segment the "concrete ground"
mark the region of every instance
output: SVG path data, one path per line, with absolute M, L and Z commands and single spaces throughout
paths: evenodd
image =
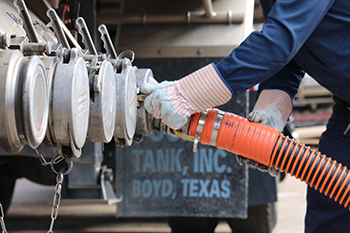
M 98 232 L 102 233 L 113 232 L 171 232 L 164 219 L 158 219 L 155 221 L 141 220 L 136 222 L 122 221 L 115 218 L 115 206 L 109 206 L 103 203 L 88 204 L 86 203 L 75 204 L 63 201 L 59 209 L 58 215 L 53 232 Z M 21 179 L 17 181 L 12 205 L 10 208 L 6 219 L 7 230 L 12 233 L 35 233 L 47 232 L 50 224 L 50 217 L 54 187 L 52 186 L 44 186 L 33 183 L 25 179 Z M 297 180 L 293 177 L 287 176 L 285 180 L 280 183 L 278 189 L 278 197 L 279 199 L 277 207 L 278 215 L 278 221 L 273 233 L 303 233 L 303 220 L 305 212 L 305 199 L 306 185 Z M 215 232 L 231 232 L 226 222 L 223 222 L 218 225 Z

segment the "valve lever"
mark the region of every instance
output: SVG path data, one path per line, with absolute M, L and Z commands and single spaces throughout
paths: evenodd
M 24 2 L 24 0 L 15 0 L 13 4 L 17 7 L 19 15 L 21 18 L 23 22 L 23 27 L 25 30 L 29 40 L 29 42 L 38 43 L 39 41 L 39 39 L 34 28 L 32 21 L 27 8 Z
M 53 8 L 49 8 L 46 13 L 47 15 L 50 19 L 51 26 L 53 27 L 54 31 L 54 33 L 60 44 L 62 44 L 65 48 L 70 49 L 70 46 L 66 37 L 60 24 L 59 18 L 58 17 L 54 9 Z
M 117 58 L 117 54 L 115 50 L 109 34 L 107 28 L 104 24 L 100 24 L 102 25 L 99 25 L 98 29 L 101 34 L 101 38 L 104 43 L 104 47 L 106 50 L 107 51 L 107 55 L 110 55 L 112 59 L 116 59 Z
M 81 33 L 82 39 L 82 40 L 88 50 L 89 50 L 90 54 L 94 55 L 98 55 L 97 51 L 95 47 L 92 39 L 86 24 L 84 19 L 82 17 L 78 17 L 76 20 L 76 24 L 78 28 L 80 35 Z

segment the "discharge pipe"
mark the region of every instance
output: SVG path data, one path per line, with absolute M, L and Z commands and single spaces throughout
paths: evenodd
M 294 176 L 325 195 L 347 208 L 349 208 L 350 196 L 350 173 L 347 167 L 306 146 L 282 134 L 277 130 L 259 123 L 251 122 L 244 118 L 231 113 L 224 112 L 217 109 L 210 109 L 200 113 L 195 114 L 191 117 L 189 133 L 185 135 L 175 130 L 175 134 L 187 140 L 194 141 L 194 149 L 196 149 L 197 143 L 200 142 L 205 145 L 212 145 L 225 150 L 276 169 Z

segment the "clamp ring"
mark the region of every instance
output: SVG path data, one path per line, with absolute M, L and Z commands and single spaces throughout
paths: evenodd
M 200 137 L 202 133 L 203 128 L 205 123 L 206 118 L 208 114 L 208 110 L 206 110 L 202 112 L 200 116 L 196 130 L 194 143 L 193 148 L 193 152 L 195 152 L 197 151 L 197 147 Z
M 219 111 L 215 120 L 212 131 L 210 141 L 210 145 L 215 146 L 216 146 L 216 142 L 219 128 L 220 128 L 221 123 L 226 112 L 219 110 Z

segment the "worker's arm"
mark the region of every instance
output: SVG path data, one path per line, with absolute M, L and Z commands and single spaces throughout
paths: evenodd
M 151 94 L 145 101 L 146 108 L 155 118 L 160 118 L 168 125 L 173 128 L 180 128 L 191 114 L 202 111 L 207 108 L 214 107 L 225 103 L 230 100 L 233 96 L 273 76 L 278 79 L 276 82 L 285 87 L 285 91 L 293 96 L 297 91 L 298 86 L 300 82 L 297 77 L 291 81 L 282 75 L 275 75 L 280 72 L 287 73 L 291 77 L 300 70 L 294 68 L 292 63 L 290 62 L 294 56 L 320 22 L 334 1 L 335 0 L 323 0 L 325 1 L 311 0 L 305 1 L 293 0 L 285 1 L 281 0 L 277 0 L 272 7 L 262 31 L 253 33 L 238 47 L 228 56 L 216 65 L 212 64 L 193 73 L 180 80 L 173 85 L 167 87 L 157 88 Z
M 334 0 L 325 0 L 321 1 L 315 0 L 302 1 L 296 0 L 278 0 L 272 5 L 273 0 L 261 0 L 266 16 L 266 21 L 261 31 L 252 33 L 242 44 L 232 51 L 232 53 L 217 64 L 218 71 L 230 86 L 235 94 L 242 92 L 253 86 L 266 80 L 274 75 L 289 63 L 309 37 L 328 11 L 334 2 Z

